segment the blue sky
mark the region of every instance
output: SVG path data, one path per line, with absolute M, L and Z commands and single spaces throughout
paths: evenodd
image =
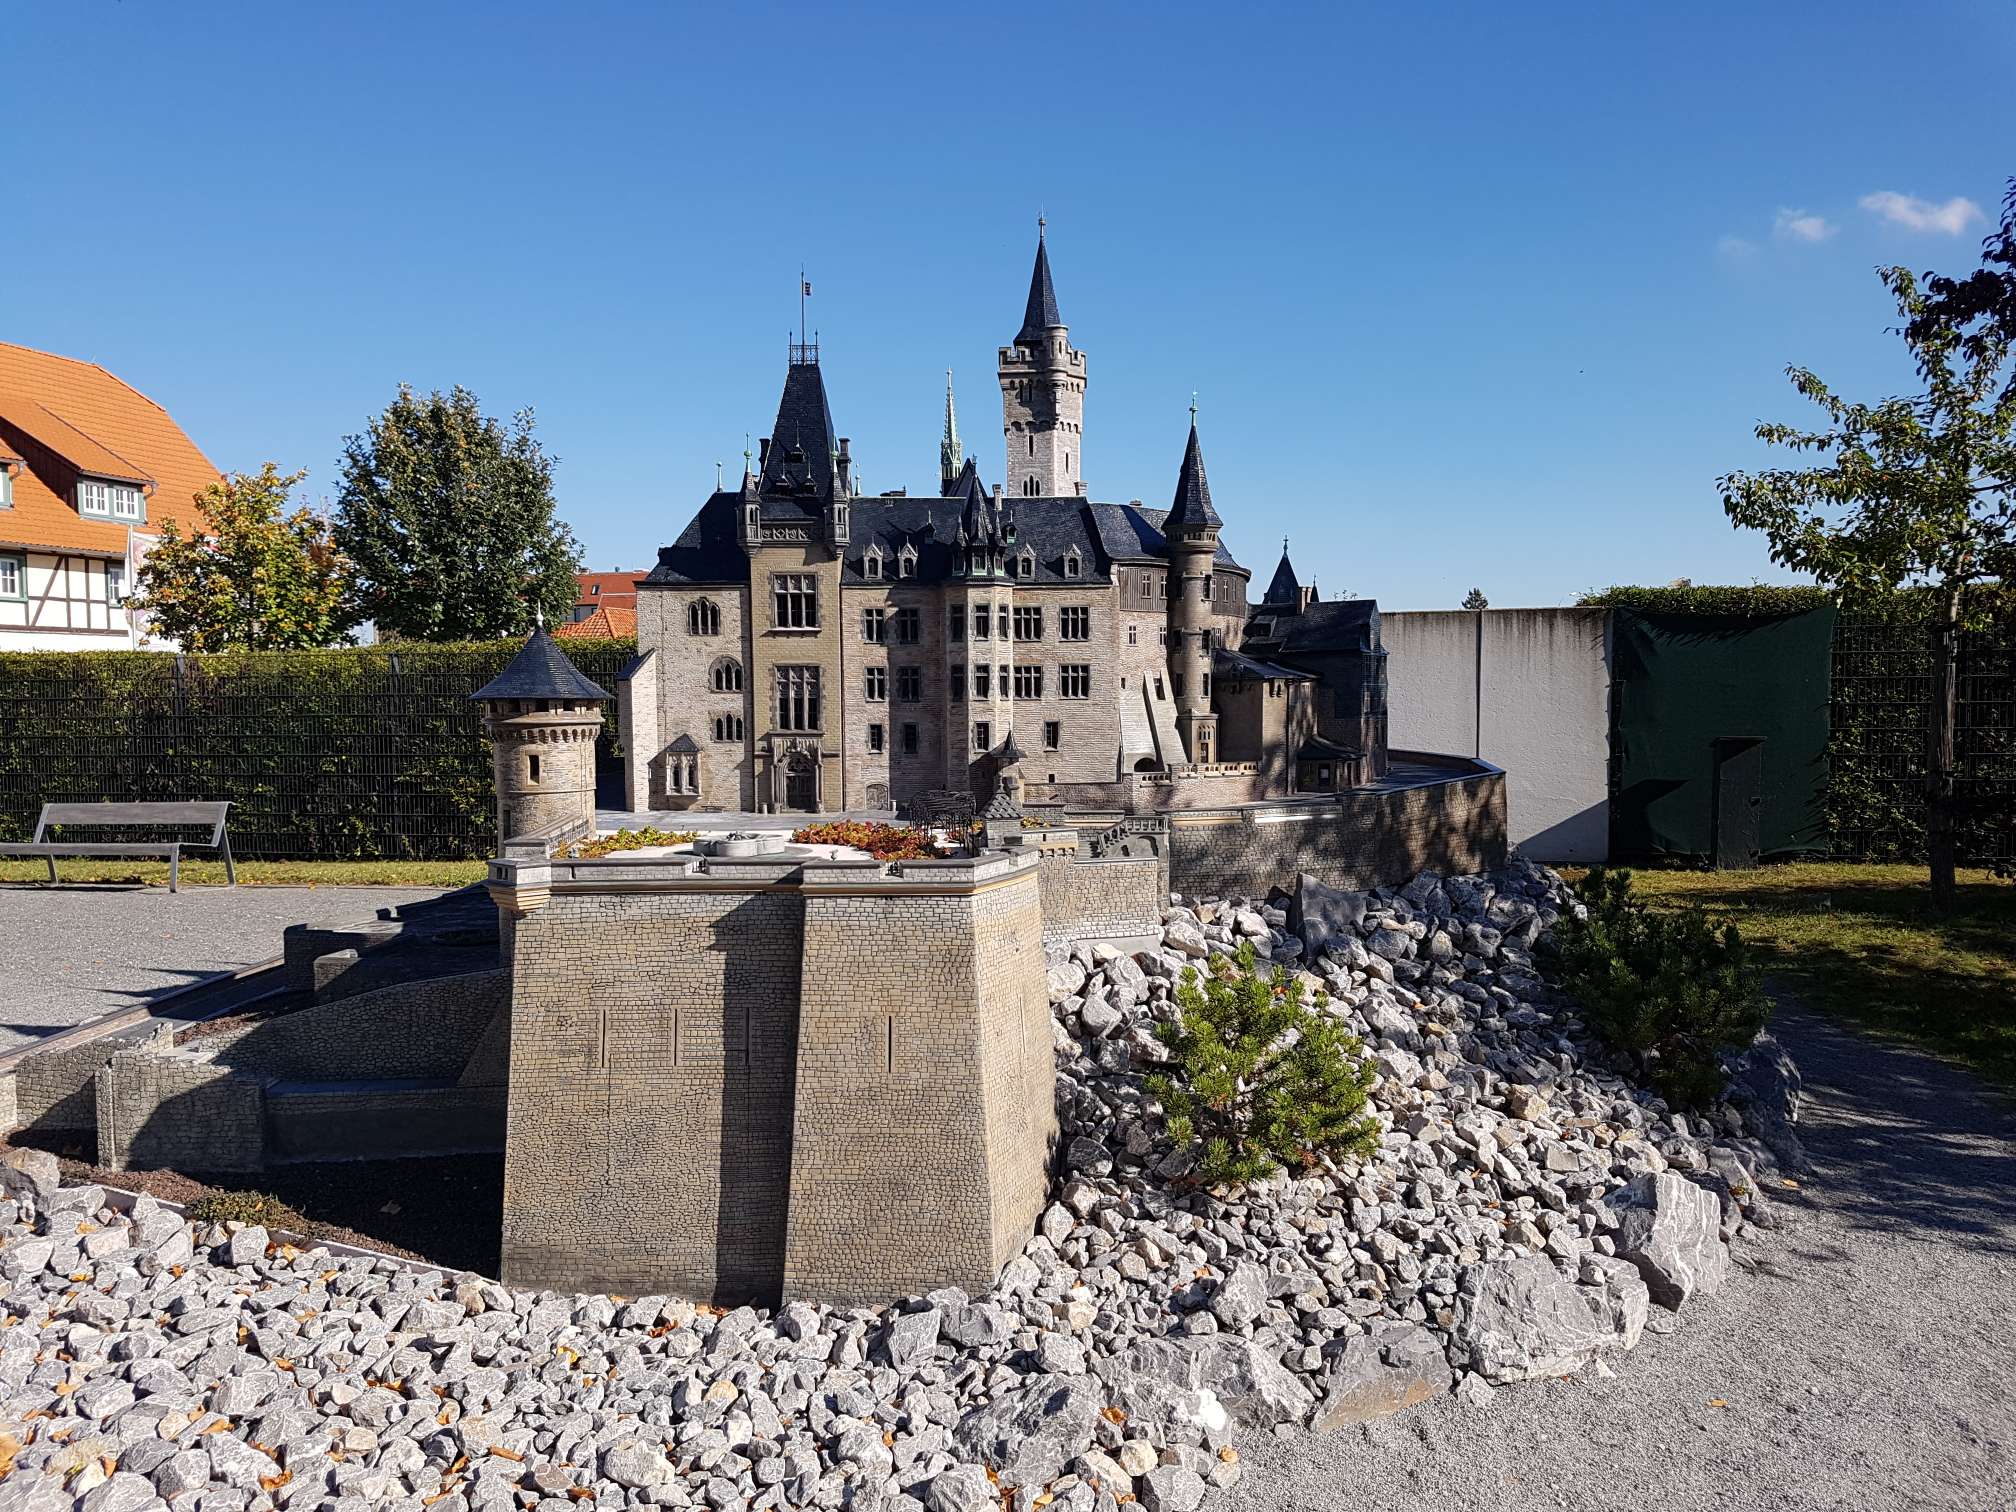
M 1804 418 L 1781 370 L 1795 360 L 1870 398 L 1909 383 L 1873 266 L 1971 267 L 1991 213 L 2016 162 L 2005 84 L 2016 72 L 2016 10 L 2004 4 L 1689 6 L 762 6 L 349 0 L 342 6 L 13 0 L 1 141 L 14 214 L 0 249 L 0 338 L 97 360 L 164 403 L 221 467 L 306 466 L 311 496 L 332 495 L 340 445 L 402 382 L 472 387 L 492 413 L 535 407 L 562 504 L 595 569 L 648 564 L 773 414 L 804 262 L 834 410 L 870 489 L 933 486 L 943 370 L 956 369 L 964 434 L 990 481 L 1002 472 L 994 351 L 1018 326 L 1039 209 L 1047 215 L 1062 311 L 1090 362 L 1083 464 L 1094 497 L 1168 503 L 1195 388 L 1213 491 L 1235 552 L 1265 580 L 1286 533 L 1304 577 L 1400 608 L 1452 607 L 1475 584 L 1498 606 L 1556 604 L 1606 582 L 1783 580 L 1758 540 L 1726 525 L 1712 481 L 1764 455 L 1749 433 L 1758 418 Z

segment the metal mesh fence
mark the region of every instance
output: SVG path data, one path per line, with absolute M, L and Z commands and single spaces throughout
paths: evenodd
M 506 643 L 176 657 L 150 653 L 31 653 L 0 656 L 0 839 L 27 838 L 43 802 L 230 800 L 232 848 L 239 857 L 277 859 L 482 858 L 495 851 L 490 756 L 470 694 L 496 674 L 519 647 Z M 584 673 L 611 691 L 634 649 L 628 641 L 575 641 L 564 648 Z M 613 707 L 598 748 L 598 766 L 618 759 Z
M 1839 859 L 1916 861 L 1924 857 L 1924 786 L 1927 772 L 1931 647 L 1925 619 L 1917 615 L 1874 617 L 1843 614 L 1834 640 L 1829 795 L 1830 849 Z M 1973 628 L 1962 634 L 1955 783 L 1963 812 L 1959 834 L 1962 864 L 1993 865 L 2016 861 L 2016 635 L 2005 628 Z

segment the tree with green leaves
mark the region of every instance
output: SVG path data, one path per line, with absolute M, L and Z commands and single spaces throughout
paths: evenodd
M 328 522 L 306 506 L 292 507 L 291 491 L 306 474 L 281 475 L 270 461 L 256 474 L 233 473 L 196 495 L 205 522 L 185 532 L 170 520 L 137 574 L 135 606 L 150 615 L 152 631 L 192 652 L 308 649 L 346 642 L 359 619 L 355 606 L 350 565 L 333 540 Z
M 548 623 L 563 622 L 577 596 L 580 550 L 567 526 L 555 517 L 551 460 L 535 438 L 532 411 L 522 409 L 507 424 L 481 413 L 476 396 L 461 387 L 420 397 L 402 383 L 395 401 L 360 434 L 345 438 L 336 540 L 357 565 L 365 610 L 384 638 L 429 641 L 481 640 L 526 635 L 540 616 Z
M 1718 484 L 1731 522 L 1766 533 L 1773 559 L 1849 594 L 1886 594 L 1905 586 L 1928 585 L 1936 595 L 1931 625 L 1932 673 L 1928 712 L 1926 836 L 1933 902 L 1943 911 L 1955 902 L 1956 822 L 1955 764 L 1961 619 L 1968 586 L 2007 574 L 2016 542 L 2016 382 L 2004 381 L 2015 333 L 1937 313 L 1918 278 L 1901 266 L 1879 270 L 1901 318 L 1901 333 L 1925 391 L 1863 405 L 1842 398 L 1806 368 L 1787 369 L 1795 389 L 1822 409 L 1827 423 L 1815 430 L 1770 421 L 1756 426 L 1756 436 L 1770 444 L 1826 457 L 1819 465 L 1728 474 Z
M 1171 1134 L 1179 1146 L 1197 1149 L 1197 1174 L 1208 1185 L 1246 1184 L 1274 1175 L 1285 1164 L 1304 1169 L 1324 1157 L 1338 1159 L 1367 1153 L 1375 1146 L 1380 1126 L 1364 1109 L 1373 1075 L 1356 1039 L 1304 1003 L 1301 984 L 1282 968 L 1260 974 L 1250 942 L 1233 958 L 1219 957 L 1204 970 L 1186 969 L 1176 991 L 1177 1019 L 1157 1026 L 1158 1035 L 1174 1056 L 1174 1069 L 1148 1078 L 1148 1090 L 1163 1105 Z
M 1461 607 L 1466 610 L 1475 611 L 1481 611 L 1488 608 L 1488 600 L 1480 588 L 1473 587 L 1468 593 L 1462 603 Z

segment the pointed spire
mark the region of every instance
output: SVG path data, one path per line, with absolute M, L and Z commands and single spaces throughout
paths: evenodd
M 1043 231 L 1044 221 L 1039 215 L 1039 241 L 1023 323 L 1016 340 L 1019 344 L 1039 339 L 1047 329 L 1063 327 L 1051 274 Z
M 1262 601 L 1269 604 L 1299 604 L 1301 588 L 1288 554 L 1289 539 L 1284 536 L 1282 556 Z
M 963 453 L 957 430 L 953 390 L 953 373 L 949 367 L 946 371 L 946 388 L 944 430 L 941 442 L 941 494 L 948 494 L 961 469 Z
M 560 650 L 543 628 L 536 629 L 506 668 L 491 682 L 470 696 L 472 701 L 511 700 L 550 700 L 576 702 L 609 701 L 612 696 L 582 674 L 572 661 Z
M 1223 523 L 1213 506 L 1207 481 L 1193 409 L 1193 418 L 1173 503 L 1165 524 L 1165 530 L 1186 527 L 1221 527 Z
M 833 498 L 838 477 L 836 435 L 821 371 L 816 361 L 792 361 L 789 366 L 769 447 L 762 463 L 760 488 L 763 495 L 811 495 L 823 501 Z

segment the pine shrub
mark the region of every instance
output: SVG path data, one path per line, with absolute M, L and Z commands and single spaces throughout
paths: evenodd
M 1325 1157 L 1337 1159 L 1369 1153 L 1378 1140 L 1379 1124 L 1365 1109 L 1373 1074 L 1357 1040 L 1303 1002 L 1303 986 L 1284 970 L 1259 973 L 1250 944 L 1242 946 L 1235 961 L 1221 956 L 1203 971 L 1187 969 L 1176 991 L 1177 1019 L 1158 1025 L 1158 1034 L 1176 1058 L 1171 1071 L 1148 1078 L 1149 1092 L 1163 1105 L 1171 1134 L 1179 1146 L 1197 1151 L 1197 1174 L 1209 1186 L 1245 1184 L 1273 1175 L 1285 1166 L 1303 1170 Z
M 1699 1109 L 1717 1100 L 1723 1089 L 1720 1049 L 1750 1045 L 1769 1014 L 1758 968 L 1734 923 L 1717 924 L 1700 908 L 1655 913 L 1631 893 L 1631 872 L 1597 866 L 1575 886 L 1588 911 L 1585 919 L 1565 913 L 1550 939 L 1551 963 L 1563 987 L 1577 999 L 1590 1026 L 1612 1047 L 1630 1056 L 1642 1077 L 1675 1106 Z

